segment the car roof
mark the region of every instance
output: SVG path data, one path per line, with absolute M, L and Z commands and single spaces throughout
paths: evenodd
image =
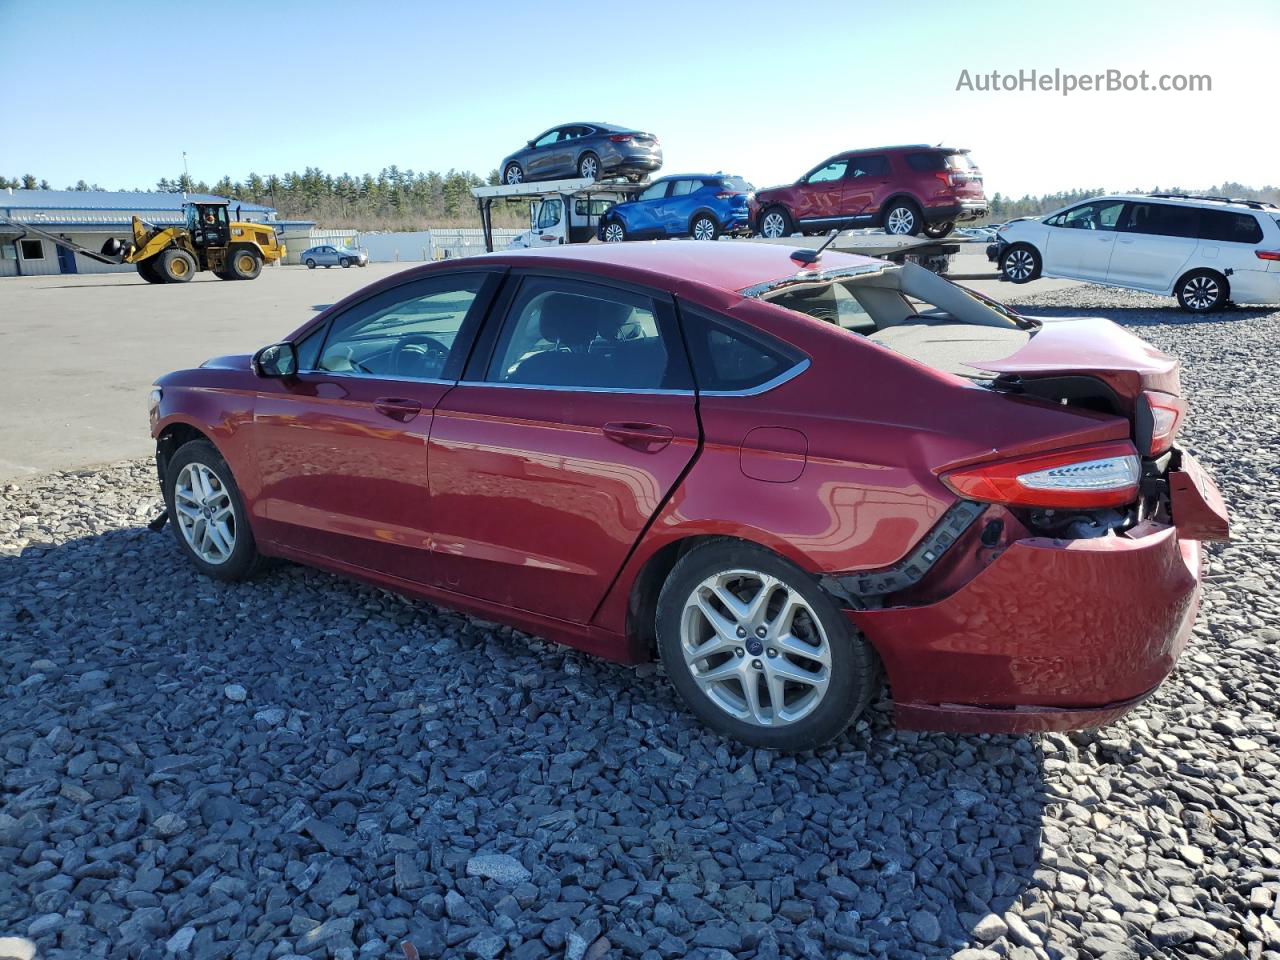
M 468 258 L 469 263 L 496 262 L 512 266 L 551 266 L 560 270 L 586 272 L 668 288 L 674 282 L 691 283 L 721 291 L 734 293 L 756 285 L 790 277 L 804 270 L 828 270 L 842 267 L 889 266 L 884 260 L 827 250 L 816 265 L 807 266 L 790 259 L 795 247 L 784 244 L 744 241 L 663 240 L 610 244 L 601 243 L 564 245 L 549 249 L 514 250 Z
M 1149 200 L 1173 205 L 1197 207 L 1208 209 L 1230 209 L 1242 212 L 1277 210 L 1276 206 L 1266 202 L 1232 198 L 1158 193 L 1150 194 L 1113 194 L 1089 199 L 1094 200 L 1121 200 L 1136 202 Z
M 835 155 L 841 157 L 873 153 L 905 150 L 938 152 L 945 153 L 969 153 L 968 148 L 957 148 L 940 145 L 920 144 L 899 144 L 884 146 L 854 149 Z
M 690 172 L 692 173 L 671 174 L 665 175 L 651 182 L 655 183 L 660 181 L 684 179 L 697 178 L 721 178 L 730 179 L 737 178 L 742 179 L 739 175 L 720 172 L 715 173 L 705 172 Z

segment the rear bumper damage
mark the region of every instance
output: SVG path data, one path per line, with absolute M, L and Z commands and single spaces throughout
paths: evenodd
M 879 651 L 894 698 L 897 725 L 906 729 L 1016 733 L 1096 727 L 1116 720 L 1152 693 L 1171 672 L 1191 632 L 1201 596 L 1202 539 L 1224 539 L 1227 533 L 1225 509 L 1216 488 L 1191 457 L 1183 455 L 1180 469 L 1171 473 L 1174 525 L 1145 521 L 1123 535 L 1074 540 L 1033 537 L 1014 541 L 974 577 L 941 600 L 921 605 L 847 611 L 847 616 Z

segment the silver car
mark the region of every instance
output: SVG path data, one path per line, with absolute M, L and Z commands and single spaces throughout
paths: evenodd
M 662 166 L 662 152 L 655 135 L 609 124 L 592 122 L 568 124 L 550 129 L 527 143 L 526 147 L 506 157 L 499 168 L 502 182 L 510 185 L 532 181 L 579 177 L 593 180 L 620 175 L 637 182 Z
M 317 245 L 303 251 L 300 257 L 301 262 L 311 270 L 318 266 L 330 267 L 334 266 L 349 267 L 353 265 L 361 267 L 367 266 L 368 260 L 368 254 L 366 250 L 328 245 Z

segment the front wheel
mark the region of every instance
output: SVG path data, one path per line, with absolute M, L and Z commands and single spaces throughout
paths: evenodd
M 926 225 L 923 229 L 923 233 L 928 237 L 934 239 L 941 239 L 951 234 L 955 226 L 954 222 L 945 222 L 941 223 Z
M 1041 275 L 1042 262 L 1038 251 L 1029 244 L 1019 243 L 1009 247 L 1002 256 L 1000 267 L 1002 277 L 1010 282 L 1021 284 L 1037 279 Z
M 1184 310 L 1194 313 L 1206 313 L 1221 309 L 1228 299 L 1228 287 L 1226 278 L 1215 271 L 1207 269 L 1198 269 L 1187 274 L 1177 283 L 1176 294 L 1179 304 Z
M 162 253 L 158 259 L 157 272 L 164 282 L 178 283 L 189 282 L 197 270 L 197 264 L 195 258 L 185 250 L 178 248 L 170 248 Z
M 316 263 L 314 259 L 308 258 L 305 262 L 308 269 L 316 269 Z
M 866 708 L 879 684 L 879 665 L 874 650 L 850 625 L 834 602 L 805 571 L 765 548 L 735 540 L 717 539 L 694 548 L 676 564 L 660 592 L 657 617 L 658 649 L 667 674 L 686 705 L 709 727 L 749 745 L 791 751 L 814 749 L 836 737 Z
M 794 228 L 790 215 L 784 208 L 775 206 L 766 210 L 760 218 L 760 235 L 769 238 L 779 238 L 788 236 L 793 232 Z
M 886 211 L 884 217 L 884 226 L 885 232 L 891 235 L 906 236 L 916 236 L 922 228 L 922 217 L 917 207 L 909 201 L 899 201 L 892 204 Z
M 340 262 L 343 268 L 349 268 L 351 265 L 351 260 L 348 258 L 342 258 Z
M 238 580 L 251 575 L 257 569 L 260 559 L 239 492 L 229 467 L 213 445 L 204 439 L 186 443 L 174 453 L 166 467 L 163 488 L 165 501 L 178 543 L 196 568 L 207 576 L 224 580 Z
M 719 225 L 711 216 L 704 214 L 696 217 L 691 224 L 690 233 L 693 238 L 699 240 L 714 240 L 718 238 L 720 231 Z
M 611 220 L 604 225 L 601 232 L 601 238 L 604 242 L 611 243 L 622 242 L 626 240 L 626 233 L 625 228 L 622 223 L 616 220 Z
M 238 280 L 253 280 L 260 274 L 262 267 L 262 259 L 254 250 L 244 248 L 231 252 L 227 271 Z
M 580 178 L 592 180 L 598 179 L 600 172 L 600 166 L 599 161 L 595 154 L 591 153 L 586 153 L 579 159 L 578 164 L 577 171 Z
M 522 169 L 519 164 L 514 162 L 507 165 L 503 175 L 504 182 L 508 185 L 517 185 L 524 181 L 524 174 Z
M 147 282 L 153 284 L 165 283 L 165 279 L 158 271 L 158 262 L 155 257 L 142 261 L 137 264 L 137 270 L 140 276 Z

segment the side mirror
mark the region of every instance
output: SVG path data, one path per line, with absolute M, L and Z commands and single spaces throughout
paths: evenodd
M 253 371 L 257 376 L 267 378 L 281 378 L 295 376 L 298 370 L 297 354 L 294 345 L 288 342 L 282 342 L 262 348 L 254 355 L 252 363 Z

